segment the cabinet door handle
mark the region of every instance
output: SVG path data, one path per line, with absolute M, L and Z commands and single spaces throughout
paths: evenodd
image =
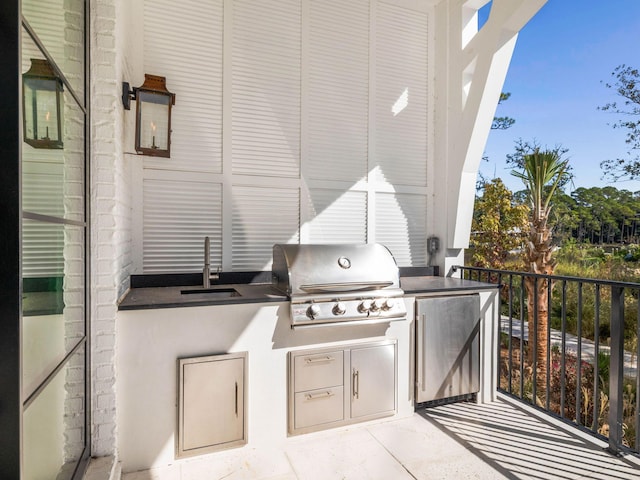
M 359 398 L 359 371 L 355 369 L 353 369 L 353 397 L 357 399 Z
M 235 382 L 235 414 L 237 418 L 238 416 L 238 384 L 239 383 Z
M 316 357 L 309 357 L 305 358 L 305 362 L 308 364 L 323 362 L 328 362 L 333 361 L 336 359 L 335 358 L 328 355 L 324 355 L 326 356 Z
M 417 367 L 416 378 L 420 392 L 426 384 L 426 372 L 425 361 L 426 355 L 424 351 L 425 339 L 425 333 L 426 315 L 424 314 L 420 314 L 417 320 L 417 338 L 415 342 L 416 348 L 416 360 Z
M 306 399 L 309 400 L 313 400 L 321 398 L 325 398 L 330 397 L 336 395 L 331 391 L 327 390 L 327 391 L 320 393 L 309 393 L 305 395 Z

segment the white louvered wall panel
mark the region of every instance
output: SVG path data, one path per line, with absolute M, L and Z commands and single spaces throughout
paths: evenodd
M 40 222 L 27 219 L 23 219 L 22 235 L 23 233 L 22 246 L 23 250 L 22 259 L 23 278 L 49 277 L 64 276 L 64 260 L 63 256 L 64 234 L 64 226 L 60 224 Z
M 44 155 L 36 155 L 35 159 L 27 150 L 32 150 L 30 146 L 25 146 L 22 165 L 22 206 L 25 211 L 61 218 L 65 217 L 64 200 L 64 166 L 60 160 L 61 154 L 57 153 L 58 163 L 49 162 Z
M 388 247 L 394 256 L 399 266 L 426 266 L 426 196 L 422 195 L 391 193 L 377 193 L 376 200 L 376 242 L 381 243 Z
M 311 0 L 310 5 L 308 61 L 309 67 L 308 134 L 308 174 L 310 178 L 328 180 L 336 178 L 346 181 L 357 181 L 367 177 L 369 77 L 369 2 L 365 0 Z
M 232 264 L 234 271 L 270 270 L 273 244 L 278 243 L 299 243 L 299 207 L 300 201 L 299 190 L 283 188 L 269 188 L 234 185 L 233 190 L 233 241 Z
M 266 2 L 262 0 L 234 0 L 233 5 L 233 38 L 232 61 L 233 68 L 232 105 L 232 153 L 234 174 L 283 177 L 298 177 L 300 168 L 300 101 L 301 9 L 299 0 L 280 0 L 276 2 Z
M 64 169 L 61 150 L 34 149 L 24 144 L 23 149 L 22 174 L 22 204 L 23 211 L 60 218 L 65 218 L 64 197 Z M 23 274 L 25 278 L 58 276 L 63 274 L 64 268 L 62 249 L 64 242 L 64 236 L 63 227 L 59 224 L 24 220 L 22 231 L 22 246 L 23 250 L 22 261 Z
M 21 7 L 21 12 L 34 30 L 46 49 L 56 62 L 61 62 L 64 58 L 64 45 L 65 15 L 64 0 L 39 0 L 35 1 L 23 1 Z M 63 64 L 58 66 L 63 69 Z
M 81 101 L 84 96 L 84 61 L 83 46 L 84 34 L 83 30 L 84 20 L 84 2 L 80 0 L 32 0 L 22 2 L 22 12 L 28 22 L 71 86 Z M 32 58 L 44 58 L 42 53 L 34 48 L 35 55 L 27 50 L 32 50 L 33 41 L 23 29 L 23 42 L 22 47 L 28 51 L 23 53 L 23 59 L 28 60 Z
M 428 109 L 427 14 L 381 0 L 280 0 L 273 2 L 258 0 L 185 0 L 145 0 L 145 72 L 167 76 L 168 88 L 178 94 L 173 119 L 172 159 L 144 158 L 144 185 L 142 241 L 144 272 L 193 271 L 202 269 L 202 239 L 206 234 L 212 237 L 212 261 L 219 263 L 223 254 L 225 266 L 236 271 L 269 269 L 273 243 L 299 242 L 301 211 L 305 219 L 304 241 L 333 243 L 375 241 L 390 244 L 403 265 L 425 265 Z M 192 173 L 207 172 L 206 182 Z M 308 192 L 308 197 L 300 199 L 300 191 Z M 225 152 L 223 173 L 222 150 L 224 141 Z M 159 169 L 178 174 L 170 177 Z
M 320 189 L 312 189 L 308 201 L 310 201 L 313 218 L 310 222 L 310 243 L 366 243 L 367 224 L 366 220 L 367 214 L 366 192 Z
M 376 60 L 375 97 L 376 106 L 375 117 L 375 157 L 371 166 L 376 168 L 380 180 L 395 184 L 426 186 L 427 138 L 427 34 L 427 14 L 406 10 L 396 6 L 378 3 L 376 23 L 375 56 Z
M 222 251 L 220 234 L 222 227 L 222 185 L 214 183 L 145 179 L 143 183 L 144 215 L 143 241 L 144 245 L 143 265 L 145 273 L 202 271 L 204 256 L 204 236 L 211 236 L 211 264 L 213 269 L 220 265 Z
M 145 156 L 145 167 L 220 173 L 222 169 L 222 68 L 223 46 L 223 0 L 209 0 L 205 2 L 198 0 L 145 0 L 144 61 L 145 72 L 166 77 L 168 90 L 176 94 L 176 103 L 172 111 L 171 159 L 159 159 Z

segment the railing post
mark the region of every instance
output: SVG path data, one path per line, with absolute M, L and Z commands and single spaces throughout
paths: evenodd
M 620 447 L 622 444 L 622 411 L 623 401 L 622 397 L 624 366 L 624 288 L 616 286 L 611 286 L 611 315 L 610 324 L 611 336 L 609 394 L 609 444 L 608 451 L 613 454 L 620 455 Z

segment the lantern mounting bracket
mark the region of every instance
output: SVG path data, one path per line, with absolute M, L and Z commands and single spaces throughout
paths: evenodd
M 123 88 L 122 99 L 123 105 L 125 110 L 130 110 L 131 100 L 135 100 L 137 96 L 137 91 L 139 89 L 135 87 L 131 90 L 129 82 L 123 82 Z

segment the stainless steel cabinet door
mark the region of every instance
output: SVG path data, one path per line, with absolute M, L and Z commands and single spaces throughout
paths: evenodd
M 245 354 L 232 354 L 179 360 L 179 373 L 180 391 L 179 414 L 180 418 L 178 456 L 187 456 L 245 443 L 244 392 L 244 382 L 246 362 Z
M 396 356 L 394 344 L 351 349 L 351 418 L 365 417 L 371 415 L 378 415 L 385 412 L 393 412 L 396 407 L 396 367 L 395 362 Z
M 479 391 L 479 338 L 480 304 L 478 295 L 451 295 L 453 296 L 419 299 L 416 303 L 417 324 L 416 345 L 416 399 L 418 403 L 463 395 Z

